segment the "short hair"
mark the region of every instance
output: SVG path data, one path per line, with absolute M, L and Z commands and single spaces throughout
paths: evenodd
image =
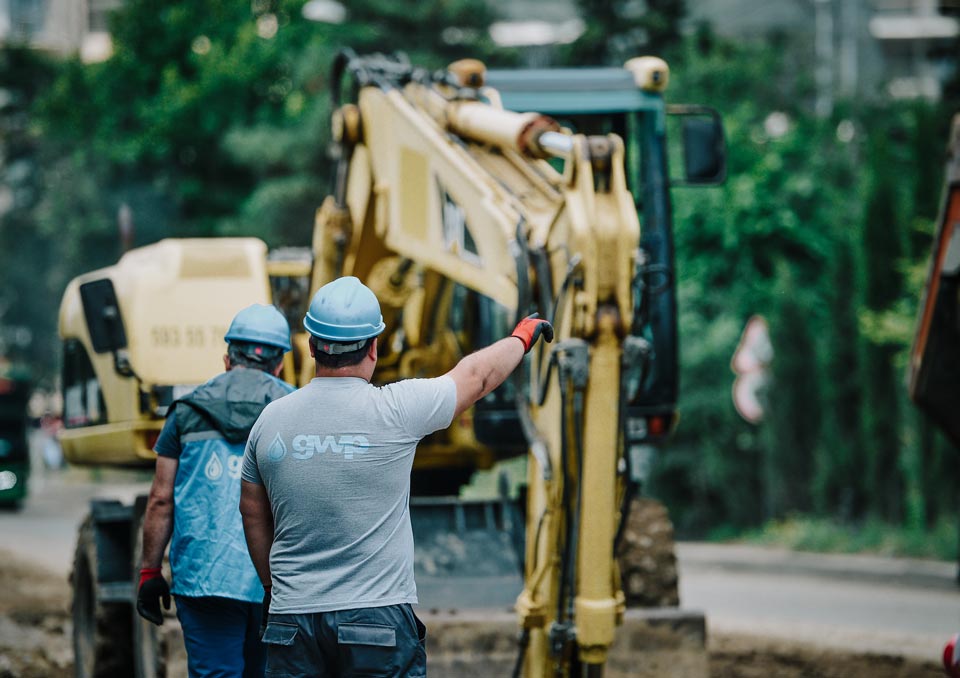
M 269 352 L 270 357 L 265 358 L 257 355 L 250 351 L 251 344 L 243 342 L 229 342 L 227 349 L 227 354 L 232 366 L 242 367 L 252 369 L 256 369 L 265 372 L 272 373 L 283 363 L 284 353 L 281 349 L 278 354 L 272 355 L 274 351 Z M 275 347 L 267 347 L 272 349 Z
M 319 347 L 319 340 L 312 335 L 309 340 L 311 346 L 313 350 L 315 361 L 318 367 L 322 367 L 328 369 L 334 369 L 357 365 L 363 360 L 373 342 L 376 337 L 368 338 L 361 347 L 353 351 L 334 354 L 323 352 Z

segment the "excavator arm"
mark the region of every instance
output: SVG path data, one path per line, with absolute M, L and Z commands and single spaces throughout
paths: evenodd
M 633 320 L 642 303 L 640 229 L 636 207 L 624 173 L 624 144 L 620 137 L 575 135 L 545 116 L 507 111 L 497 107 L 498 96 L 482 86 L 482 66 L 469 66 L 435 77 L 395 59 L 344 54 L 339 58 L 334 72 L 351 77 L 355 100 L 340 104 L 333 117 L 339 162 L 335 192 L 319 212 L 315 235 L 314 287 L 340 275 L 356 275 L 366 282 L 384 303 L 387 328 L 382 341 L 385 369 L 376 379 L 402 378 L 446 371 L 457 356 L 443 349 L 442 330 L 431 325 L 451 283 L 494 301 L 517 319 L 534 311 L 553 322 L 557 332 L 554 344 L 537 347 L 524 367 L 516 404 L 533 459 L 529 465 L 525 586 L 517 605 L 526 648 L 525 676 L 574 675 L 574 667 L 602 667 L 625 605 L 613 553 L 624 486 L 624 386 L 627 376 L 643 372 L 650 346 Z M 405 358 L 424 348 L 435 358 L 414 364 Z

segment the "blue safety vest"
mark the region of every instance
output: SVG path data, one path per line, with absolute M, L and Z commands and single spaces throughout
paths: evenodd
M 253 425 L 266 404 L 293 391 L 293 387 L 257 369 L 233 369 L 212 379 L 175 403 L 176 425 L 181 451 L 174 487 L 174 525 L 170 548 L 170 560 L 173 576 L 173 594 L 191 597 L 214 596 L 253 602 L 262 601 L 263 590 L 247 550 L 239 507 L 241 469 L 246 440 Z

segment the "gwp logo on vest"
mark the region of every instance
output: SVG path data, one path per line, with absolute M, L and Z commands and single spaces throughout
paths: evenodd
M 368 439 L 361 435 L 353 435 L 347 434 L 336 437 L 332 435 L 321 436 L 317 435 L 299 434 L 292 439 L 292 457 L 299 460 L 306 460 L 312 458 L 315 454 L 320 455 L 327 453 L 342 454 L 345 460 L 352 460 L 354 456 L 364 454 L 370 446 Z

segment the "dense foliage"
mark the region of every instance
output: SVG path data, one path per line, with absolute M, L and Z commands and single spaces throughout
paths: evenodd
M 711 104 L 724 114 L 729 156 L 729 179 L 721 189 L 674 189 L 682 370 L 681 423 L 675 440 L 660 453 L 648 490 L 666 500 L 680 529 L 690 535 L 740 528 L 801 511 L 853 522 L 877 518 L 923 528 L 955 516 L 958 458 L 904 397 L 903 373 L 937 205 L 949 104 L 839 102 L 830 119 L 814 117 L 810 46 L 780 38 L 776 44 L 725 43 L 704 30 L 682 37 L 683 0 L 651 0 L 642 16 L 624 0 L 578 0 L 588 30 L 578 41 L 556 52 L 559 63 L 618 63 L 635 53 L 664 53 L 672 65 L 670 100 Z M 355 0 L 341 25 L 313 23 L 302 18 L 304 0 L 194 1 L 128 0 L 113 19 L 114 56 L 103 64 L 50 63 L 20 49 L 0 52 L 0 80 L 10 96 L 0 109 L 3 185 L 14 187 L 0 223 L 5 288 L 0 300 L 0 326 L 27 326 L 36 337 L 19 350 L 53 382 L 56 305 L 69 277 L 116 260 L 118 213 L 132 213 L 137 245 L 173 235 L 258 235 L 273 245 L 306 245 L 313 214 L 328 189 L 328 73 L 332 58 L 343 45 L 363 52 L 405 50 L 415 62 L 434 67 L 466 55 L 509 64 L 518 54 L 494 50 L 484 29 L 494 18 L 483 0 Z M 765 396 L 766 416 L 758 426 L 741 421 L 732 405 L 730 360 L 746 321 L 755 314 L 768 319 L 774 352 Z
M 904 385 L 905 365 L 937 210 L 950 106 L 886 101 L 863 105 L 843 101 L 829 120 L 813 116 L 802 67 L 803 47 L 786 42 L 773 50 L 760 46 L 722 44 L 703 34 L 675 54 L 672 96 L 713 104 L 724 113 L 731 170 L 725 187 L 703 194 L 674 190 L 682 341 L 682 423 L 674 443 L 662 453 L 651 488 L 666 498 L 681 529 L 696 533 L 781 518 L 795 512 L 814 512 L 854 522 L 873 517 L 921 528 L 956 516 L 957 456 L 907 402 Z M 765 394 L 766 414 L 759 426 L 741 421 L 732 407 L 730 361 L 745 323 L 755 313 L 768 320 L 774 353 Z

